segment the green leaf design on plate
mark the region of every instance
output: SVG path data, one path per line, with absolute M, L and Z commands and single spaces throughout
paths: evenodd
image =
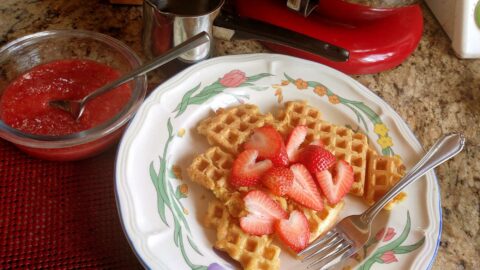
M 412 245 L 403 246 L 399 246 L 394 249 L 393 250 L 395 254 L 404 254 L 409 253 L 415 250 L 422 245 L 423 245 L 424 241 L 425 241 L 425 237 L 423 237 L 416 243 Z
M 191 240 L 190 236 L 187 236 L 187 239 L 190 245 L 199 255 L 203 256 L 203 255 L 200 251 L 195 243 Z
M 170 182 L 169 183 L 169 193 L 172 194 L 175 199 L 173 201 L 173 208 L 177 216 L 183 224 L 189 233 L 190 231 L 190 229 L 187 221 L 184 215 L 183 210 L 183 205 L 182 207 L 180 200 L 175 197 L 174 193 L 173 188 Z
M 256 75 L 248 77 L 247 78 L 246 82 L 252 82 L 257 81 L 261 79 L 269 76 L 273 76 L 272 74 L 268 73 L 261 73 Z
M 166 217 L 165 212 L 165 202 L 160 198 L 162 197 L 158 196 L 157 205 L 158 211 L 161 218 L 164 223 L 169 227 Z
M 372 266 L 376 263 L 382 263 L 380 264 L 386 263 L 382 259 L 382 255 L 386 252 L 393 252 L 393 254 L 407 254 L 417 249 L 422 246 L 425 240 L 425 235 L 418 241 L 415 244 L 402 246 L 403 243 L 407 238 L 410 233 L 411 223 L 409 211 L 407 211 L 407 219 L 406 224 L 402 232 L 399 237 L 387 244 L 375 250 L 372 256 L 365 261 L 358 269 L 361 270 L 370 270 Z M 392 254 L 388 254 L 391 256 Z
M 182 210 L 184 209 L 180 201 L 180 200 L 186 196 L 180 191 L 180 186 L 174 191 L 172 184 L 169 180 L 175 178 L 171 168 L 167 170 L 167 161 L 165 157 L 167 157 L 168 149 L 170 144 L 175 137 L 173 133 L 173 128 L 170 117 L 167 122 L 168 137 L 165 143 L 162 156 L 159 157 L 160 165 L 159 171 L 155 170 L 154 162 L 150 162 L 149 171 L 150 177 L 152 182 L 155 187 L 157 194 L 157 204 L 159 216 L 164 224 L 168 226 L 166 211 L 168 209 L 173 222 L 174 229 L 173 238 L 175 245 L 179 248 L 185 262 L 190 269 L 207 269 L 207 267 L 202 265 L 197 265 L 193 263 L 188 256 L 184 243 L 184 230 L 186 230 L 187 241 L 192 249 L 201 256 L 203 255 L 190 237 L 191 232 L 187 221 Z
M 479 28 L 480 30 L 480 2 L 477 2 L 474 13 L 475 21 L 478 29 Z
M 184 112 L 189 104 L 191 95 L 200 88 L 201 84 L 199 82 L 199 84 L 190 90 L 186 92 L 181 101 L 173 112 L 178 112 L 177 115 L 178 116 Z
M 195 87 L 185 93 L 181 101 L 173 112 L 177 112 L 175 118 L 179 116 L 185 112 L 188 106 L 193 105 L 198 105 L 202 104 L 213 97 L 223 92 L 228 88 L 220 83 L 220 78 L 218 80 L 200 90 L 197 94 L 196 92 L 200 89 L 201 84 L 199 84 Z M 272 76 L 272 74 L 266 73 L 262 73 L 247 77 L 246 78 L 245 82 L 236 87 L 241 87 L 250 86 L 258 88 L 252 83 L 268 76 Z

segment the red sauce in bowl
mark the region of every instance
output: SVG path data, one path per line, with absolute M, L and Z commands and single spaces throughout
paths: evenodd
M 78 122 L 70 114 L 59 109 L 49 106 L 49 101 L 56 99 L 81 99 L 89 93 L 111 81 L 115 80 L 120 76 L 120 72 L 104 64 L 89 60 L 60 60 L 36 66 L 10 83 L 4 90 L 0 103 L 0 118 L 8 125 L 23 132 L 38 135 L 65 135 L 89 129 L 98 125 L 114 117 L 131 98 L 131 88 L 127 83 L 94 99 L 87 104 L 83 115 Z M 111 144 L 111 138 L 104 138 L 83 145 L 59 149 L 37 149 L 19 146 L 24 150 L 32 154 L 43 158 L 67 160 L 85 157 L 98 152 Z

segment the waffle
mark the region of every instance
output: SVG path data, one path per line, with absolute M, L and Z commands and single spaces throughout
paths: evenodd
M 276 127 L 285 137 L 292 129 L 298 125 L 305 125 L 308 129 L 307 136 L 305 142 L 307 144 L 314 140 L 321 140 L 327 149 L 333 153 L 338 159 L 347 161 L 352 166 L 354 173 L 354 181 L 350 193 L 356 196 L 363 196 L 364 190 L 367 162 L 368 139 L 363 133 L 354 133 L 351 129 L 341 126 L 337 126 L 320 119 L 321 113 L 317 110 L 309 105 L 304 101 L 292 101 L 285 103 L 284 108 L 278 111 L 276 115 L 277 120 Z
M 367 181 L 365 187 L 366 190 L 364 195 L 364 199 L 367 204 L 371 205 L 388 192 L 394 184 L 395 184 L 401 179 L 405 172 L 405 168 L 400 159 L 396 157 L 384 156 L 379 155 L 373 150 L 369 148 L 368 154 Z M 400 201 L 407 195 L 403 192 L 398 195 L 390 202 L 384 208 L 390 211 L 396 202 Z
M 290 133 L 292 129 L 299 125 L 309 126 L 321 120 L 321 113 L 316 109 L 308 105 L 306 101 L 290 101 L 284 103 L 284 107 L 277 112 L 276 117 L 277 122 L 276 124 L 276 128 L 282 135 L 286 136 Z
M 241 144 L 245 142 L 252 133 L 254 129 L 263 126 L 268 123 L 273 123 L 273 117 L 270 113 L 265 115 L 261 114 L 257 106 L 250 104 L 244 104 L 230 108 L 218 110 L 215 116 L 210 117 L 200 122 L 197 128 L 198 133 L 205 136 L 210 144 L 218 146 L 232 154 L 239 154 Z
M 367 203 L 372 203 L 390 189 L 392 185 L 398 181 L 403 173 L 404 168 L 399 159 L 379 156 L 374 150 L 368 148 L 368 140 L 364 134 L 355 132 L 348 128 L 331 124 L 322 120 L 320 112 L 303 101 L 285 102 L 283 108 L 278 111 L 275 120 L 270 114 L 262 115 L 256 105 L 245 104 L 217 111 L 215 115 L 201 121 L 196 130 L 206 137 L 212 147 L 195 158 L 187 170 L 190 179 L 211 190 L 217 199 L 210 202 L 204 223 L 206 227 L 216 229 L 216 237 L 215 248 L 226 252 L 246 269 L 279 269 L 280 248 L 272 243 L 272 236 L 254 236 L 243 232 L 239 226 L 238 218 L 247 214 L 242 197 L 250 188 L 235 189 L 229 185 L 230 171 L 235 157 L 241 150 L 241 146 L 248 138 L 255 128 L 270 124 L 276 127 L 281 134 L 287 136 L 296 125 L 305 125 L 308 129 L 305 145 L 314 140 L 321 140 L 327 149 L 339 159 L 349 162 L 354 169 L 354 181 L 350 193 L 357 196 L 362 196 Z M 311 234 L 310 241 L 314 240 L 327 231 L 335 224 L 344 205 L 343 201 L 331 207 L 326 201 L 324 211 L 316 211 L 300 206 L 292 201 L 270 194 L 272 198 L 278 202 L 284 210 L 290 212 L 296 209 L 302 211 L 307 218 Z M 391 207 L 391 202 L 386 208 Z
M 234 159 L 233 155 L 221 149 L 220 147 L 215 146 L 209 148 L 206 152 L 196 157 L 188 168 L 187 172 L 191 180 L 203 186 L 208 189 L 213 191 L 215 196 L 221 200 L 224 201 L 223 197 L 227 196 L 234 189 L 229 186 L 229 182 L 228 180 Z
M 206 152 L 196 157 L 187 170 L 189 176 L 192 181 L 195 182 L 212 191 L 215 197 L 226 205 L 231 216 L 240 217 L 245 215 L 243 201 L 241 193 L 230 186 L 228 180 L 233 162 L 234 156 L 218 147 L 214 146 L 209 148 Z M 287 209 L 287 203 L 285 198 L 270 194 L 272 198 L 278 202 L 284 210 Z M 241 192 L 247 192 L 249 188 L 241 188 Z
M 324 209 L 321 211 L 317 211 L 294 204 L 295 203 L 289 202 L 288 208 L 290 212 L 296 209 L 302 211 L 305 215 L 307 219 L 309 224 L 310 234 L 310 242 L 312 242 L 321 235 L 330 229 L 334 225 L 336 224 L 340 212 L 343 208 L 344 202 L 342 201 L 333 206 L 329 205 L 325 200 L 324 202 Z
M 244 269 L 249 270 L 272 270 L 279 269 L 280 265 L 279 257 L 281 249 L 272 243 L 272 237 L 267 235 L 261 236 L 250 235 L 242 231 L 238 224 L 238 220 L 230 216 L 229 212 L 223 204 L 217 200 L 213 200 L 209 205 L 204 221 L 205 227 L 216 229 L 216 242 L 214 247 L 227 253 L 241 264 Z

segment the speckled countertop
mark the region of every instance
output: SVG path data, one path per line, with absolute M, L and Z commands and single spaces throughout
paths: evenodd
M 462 153 L 436 170 L 441 186 L 444 225 L 440 249 L 433 269 L 480 269 L 480 222 L 479 218 L 480 200 L 480 60 L 458 60 L 450 47 L 450 41 L 428 9 L 424 7 L 425 29 L 423 37 L 418 48 L 405 62 L 395 69 L 378 74 L 355 76 L 357 80 L 378 94 L 400 114 L 424 146 L 428 148 L 441 134 L 453 131 L 463 131 L 467 138 L 467 145 Z M 141 32 L 142 22 L 141 8 L 137 6 L 112 6 L 107 1 L 95 0 L 88 1 L 74 0 L 65 1 L 51 0 L 1 0 L 0 5 L 0 45 L 24 35 L 47 29 L 83 29 L 101 32 L 117 38 L 125 42 L 141 55 Z M 263 47 L 255 42 L 216 42 L 217 55 L 247 53 L 265 51 Z M 163 74 L 158 74 L 150 81 L 153 85 L 167 76 Z

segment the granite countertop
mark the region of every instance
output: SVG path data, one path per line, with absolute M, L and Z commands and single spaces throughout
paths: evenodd
M 402 64 L 394 69 L 377 74 L 353 76 L 360 82 L 375 92 L 394 108 L 403 118 L 426 149 L 442 134 L 452 131 L 463 131 L 468 139 L 465 150 L 452 160 L 440 166 L 436 171 L 441 187 L 443 214 L 443 230 L 440 249 L 433 269 L 480 269 L 480 223 L 479 219 L 480 201 L 480 60 L 460 60 L 456 58 L 450 46 L 450 41 L 429 10 L 424 6 L 425 29 L 423 37 L 416 51 Z M 77 0 L 62 1 L 54 0 L 2 0 L 0 4 L 0 46 L 20 36 L 47 29 L 83 29 L 101 32 L 122 40 L 142 56 L 141 41 L 142 14 L 140 6 L 113 6 L 106 1 L 98 0 L 85 1 Z M 266 51 L 259 43 L 251 41 L 242 42 L 216 42 L 217 55 L 247 53 Z M 152 77 L 151 84 L 155 84 L 164 79 L 167 75 L 160 73 Z

